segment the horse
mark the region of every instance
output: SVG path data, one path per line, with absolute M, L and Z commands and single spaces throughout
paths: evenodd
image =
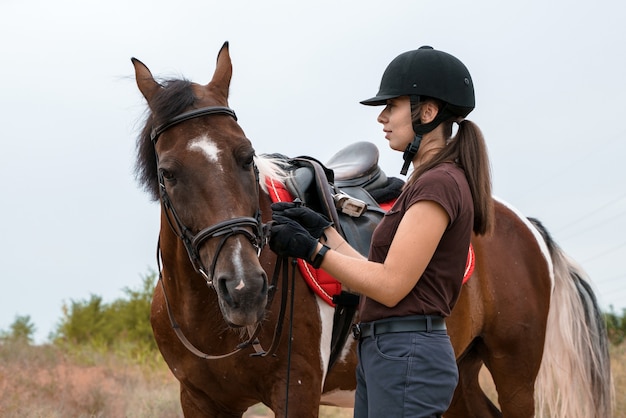
M 285 180 L 285 167 L 273 156 L 257 155 L 227 101 L 233 69 L 227 42 L 218 53 L 214 74 L 206 86 L 182 78 L 156 81 L 146 65 L 132 57 L 137 86 L 148 104 L 147 118 L 137 141 L 137 180 L 161 207 L 158 245 L 159 281 L 155 287 L 150 316 L 154 337 L 162 356 L 180 385 L 180 404 L 185 417 L 240 417 L 250 406 L 262 402 L 279 417 L 318 417 L 320 404 L 353 407 L 357 340 L 347 338 L 331 368 L 329 361 L 334 309 L 300 281 L 303 277 L 293 263 L 282 263 L 266 244 L 272 209 L 266 179 Z M 459 367 L 459 383 L 446 417 L 531 417 L 536 413 L 564 417 L 606 417 L 611 415 L 610 371 L 606 333 L 597 303 L 585 274 L 554 242 L 543 227 L 499 200 L 495 200 L 496 228 L 491 236 L 472 237 L 476 266 L 447 322 Z M 499 408 L 482 392 L 477 376 L 483 364 L 491 372 L 497 391 Z

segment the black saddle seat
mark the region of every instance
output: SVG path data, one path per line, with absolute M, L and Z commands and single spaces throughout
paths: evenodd
M 367 190 L 371 190 L 383 187 L 387 184 L 387 178 L 385 174 L 378 165 L 379 154 L 379 150 L 373 143 L 363 141 L 352 144 L 340 150 L 327 161 L 326 167 L 334 171 L 335 179 L 335 184 L 338 188 L 351 187 L 362 187 Z

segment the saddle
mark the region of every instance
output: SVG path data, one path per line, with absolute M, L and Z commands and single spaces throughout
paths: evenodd
M 349 244 L 364 256 L 368 255 L 372 235 L 376 226 L 401 192 L 404 182 L 396 178 L 388 178 L 378 165 L 379 152 L 374 144 L 367 142 L 357 142 L 339 151 L 324 164 L 312 157 L 304 156 L 289 159 L 285 157 L 290 175 L 285 182 L 284 196 L 272 195 L 272 201 L 300 199 L 304 205 L 322 214 L 332 221 L 336 230 L 344 237 Z M 359 295 L 341 290 L 341 284 L 321 270 L 314 273 L 312 267 L 303 261 L 298 259 L 301 272 L 313 290 L 335 308 L 329 368 L 334 364 L 350 332 L 359 301 Z M 274 183 L 270 189 L 276 190 L 281 188 Z
M 396 178 L 388 178 L 378 165 L 379 151 L 374 144 L 367 142 L 357 142 L 341 150 L 329 159 L 326 165 L 311 157 L 303 156 L 289 160 L 291 173 L 286 182 L 285 186 L 294 198 L 299 198 L 305 205 L 330 219 L 339 233 L 356 249 L 364 256 L 368 255 L 372 234 L 376 226 L 401 192 L 404 182 Z

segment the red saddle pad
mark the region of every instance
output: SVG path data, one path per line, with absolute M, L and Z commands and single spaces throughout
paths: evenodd
M 333 296 L 341 293 L 341 283 L 322 269 L 315 269 L 307 262 L 301 259 L 297 259 L 299 270 L 308 286 L 320 297 L 327 303 L 334 307 Z M 271 200 L 274 202 L 291 202 L 294 200 L 292 196 L 282 183 L 274 179 L 267 178 L 266 182 Z M 464 284 L 473 273 L 475 264 L 475 254 L 472 246 L 470 245 L 463 281 Z M 387 210 L 392 206 L 393 202 L 380 206 Z

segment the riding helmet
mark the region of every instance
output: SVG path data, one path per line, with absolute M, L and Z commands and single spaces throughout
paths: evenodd
M 405 95 L 411 97 L 412 103 L 420 102 L 419 97 L 427 97 L 439 99 L 448 104 L 447 108 L 454 116 L 466 117 L 475 108 L 475 100 L 474 89 L 470 73 L 464 64 L 457 58 L 445 52 L 436 50 L 429 46 L 423 46 L 418 49 L 403 53 L 396 57 L 388 66 L 383 75 L 378 93 L 375 97 L 359 102 L 365 105 L 386 105 L 386 100 Z

